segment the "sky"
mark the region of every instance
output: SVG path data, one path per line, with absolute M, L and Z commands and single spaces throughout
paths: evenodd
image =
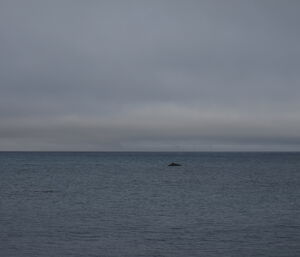
M 300 151 L 300 0 L 281 1 L 277 0 L 154 0 L 150 1 L 136 0 L 83 1 L 75 0 L 1 0 L 0 5 L 0 151 L 187 151 L 266 151 Z

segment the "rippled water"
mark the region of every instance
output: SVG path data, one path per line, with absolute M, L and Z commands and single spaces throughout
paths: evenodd
M 238 256 L 292 257 L 300 256 L 300 153 L 294 153 L 7 153 L 1 152 L 0 157 L 0 256 L 7 257 L 63 256 L 146 257 L 221 256 L 231 257 Z M 183 163 L 182 167 L 167 167 L 168 163 L 173 162 Z

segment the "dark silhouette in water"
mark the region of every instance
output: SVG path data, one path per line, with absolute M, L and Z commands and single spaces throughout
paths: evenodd
M 181 166 L 181 164 L 176 163 L 172 162 L 172 163 L 167 166 Z

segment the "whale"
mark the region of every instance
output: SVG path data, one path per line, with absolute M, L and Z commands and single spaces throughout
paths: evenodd
M 171 163 L 167 166 L 181 166 L 181 164 L 172 162 L 173 163 Z

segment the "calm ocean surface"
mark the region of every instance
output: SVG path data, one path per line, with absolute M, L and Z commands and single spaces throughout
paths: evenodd
M 300 257 L 300 153 L 36 153 L 26 153 L 0 152 L 0 257 L 62 257 L 66 256 L 133 257 L 213 257 L 217 256 L 232 257 L 278 257 Z M 183 163 L 182 167 L 167 167 L 170 162 Z

